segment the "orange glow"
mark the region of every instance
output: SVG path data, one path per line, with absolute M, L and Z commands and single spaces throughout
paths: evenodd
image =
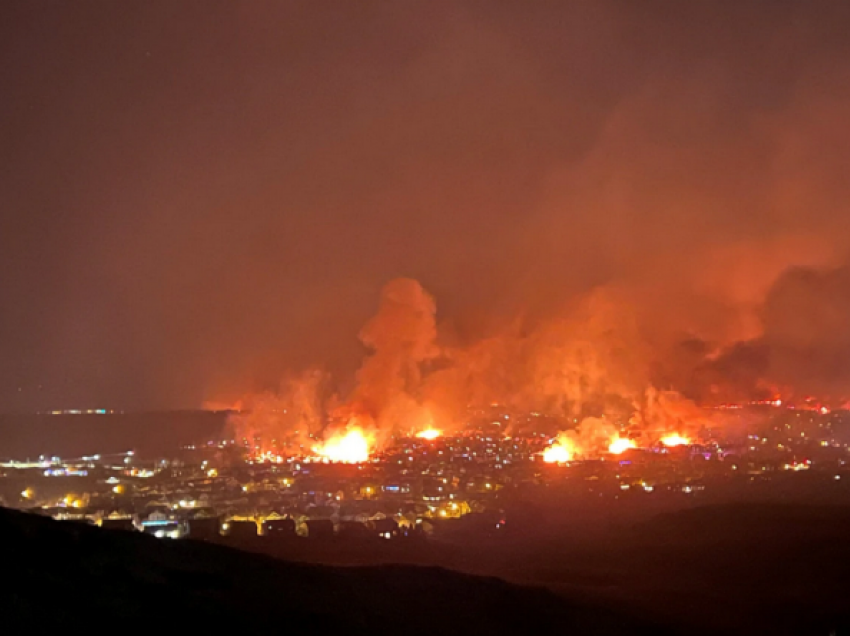
M 368 461 L 370 454 L 370 450 L 374 442 L 374 438 L 355 426 L 344 432 L 339 432 L 331 436 L 322 444 L 313 448 L 313 452 L 331 462 L 348 463 L 359 463 Z
M 673 434 L 664 437 L 660 440 L 662 444 L 669 447 L 673 447 L 683 445 L 687 445 L 691 443 L 689 439 L 684 437 L 677 434 Z
M 636 443 L 632 440 L 625 438 L 618 438 L 611 442 L 608 448 L 609 452 L 613 454 L 620 454 L 625 451 L 629 449 L 636 448 Z
M 560 438 L 550 446 L 544 450 L 542 455 L 544 462 L 551 463 L 557 463 L 562 464 L 570 461 L 573 453 L 572 450 L 572 446 L 567 440 Z
M 442 435 L 442 431 L 432 428 L 416 433 L 416 437 L 428 440 L 433 440 L 438 438 Z
M 282 463 L 286 460 L 284 457 L 278 454 L 271 451 L 265 451 L 259 453 L 254 457 L 253 461 L 257 463 Z
M 63 501 L 66 507 L 82 508 L 85 504 L 84 501 L 73 494 L 69 494 L 64 497 Z

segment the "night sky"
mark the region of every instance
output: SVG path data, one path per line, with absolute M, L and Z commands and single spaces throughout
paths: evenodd
M 850 245 L 850 6 L 845 0 L 679 0 L 307 2 L 4 1 L 0 12 L 0 411 L 106 407 L 128 409 L 187 407 L 276 383 L 285 371 L 319 363 L 342 375 L 356 367 L 364 350 L 356 334 L 375 309 L 381 286 L 398 275 L 416 278 L 436 297 L 440 325 L 457 340 L 473 340 L 512 320 L 545 320 L 577 294 L 601 285 L 627 289 L 658 329 L 726 341 L 758 336 L 765 323 L 765 297 L 788 267 L 843 268 Z M 829 295 L 850 294 L 846 277 L 838 277 Z

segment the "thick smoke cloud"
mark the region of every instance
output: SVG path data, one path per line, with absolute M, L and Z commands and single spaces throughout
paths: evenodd
M 790 270 L 778 281 L 769 294 L 764 309 L 764 322 L 765 332 L 762 340 L 769 352 L 768 375 L 780 386 L 786 386 L 803 393 L 848 398 L 850 394 L 850 270 L 843 268 L 826 272 L 798 269 Z
M 321 402 L 320 393 L 326 375 L 313 371 L 287 380 L 278 394 L 246 399 L 248 411 L 232 418 L 238 438 L 260 441 L 261 447 L 282 440 L 297 440 L 301 449 L 311 439 L 335 437 L 356 427 L 380 445 L 396 435 L 410 435 L 435 427 L 445 432 L 467 430 L 474 413 L 491 406 L 520 415 L 542 412 L 558 426 L 572 422 L 577 425 L 562 433 L 562 442 L 588 456 L 598 455 L 623 433 L 644 444 L 655 444 L 666 434 L 686 434 L 695 438 L 712 426 L 712 417 L 688 398 L 675 391 L 657 391 L 652 382 L 655 351 L 634 323 L 632 308 L 613 295 L 599 291 L 580 300 L 559 317 L 485 338 L 469 346 L 441 343 L 434 300 L 415 279 L 396 279 L 384 286 L 377 311 L 360 332 L 360 340 L 369 350 L 356 376 L 356 387 L 347 395 L 334 395 Z M 521 424 L 508 425 L 521 434 Z
M 422 365 L 439 354 L 436 345 L 437 331 L 435 319 L 436 307 L 434 300 L 417 281 L 409 279 L 395 279 L 383 288 L 377 314 L 360 331 L 360 340 L 370 351 L 358 372 L 356 389 L 348 399 L 334 411 L 335 416 L 348 420 L 353 418 L 360 425 L 369 424 L 390 434 L 406 424 L 409 428 L 428 416 L 417 400 L 422 378 Z
M 756 339 L 735 344 L 707 366 L 713 380 L 728 389 L 742 393 L 776 395 L 801 402 L 810 397 L 835 406 L 846 403 L 850 395 L 850 270 L 845 266 L 835 269 L 819 270 L 807 268 L 792 268 L 785 272 L 770 289 L 762 309 L 763 333 Z
M 560 443 L 580 455 L 592 456 L 605 452 L 612 440 L 625 435 L 643 445 L 654 444 L 670 433 L 698 440 L 721 424 L 722 417 L 704 408 L 730 400 L 779 399 L 804 404 L 809 396 L 817 396 L 819 404 L 846 400 L 850 386 L 850 270 L 843 268 L 824 270 L 793 268 L 780 275 L 758 310 L 762 327 L 759 337 L 718 348 L 696 338 L 679 343 L 673 351 L 659 345 L 652 332 L 640 329 L 639 308 L 612 289 L 600 289 L 565 308 L 561 315 L 528 325 L 516 322 L 503 332 L 467 345 L 445 342 L 437 327 L 435 299 L 414 279 L 396 279 L 383 287 L 377 312 L 360 331 L 360 340 L 369 350 L 356 377 L 356 386 L 348 395 L 320 398 L 328 376 L 315 371 L 287 380 L 278 395 L 249 399 L 249 413 L 235 417 L 238 434 L 271 439 L 298 437 L 301 442 L 353 426 L 367 430 L 380 445 L 394 435 L 406 435 L 437 426 L 443 431 L 464 430 L 473 411 L 492 404 L 513 413 L 541 412 L 561 423 L 575 423 L 560 433 Z
M 523 325 L 520 320 L 502 332 L 480 340 L 468 346 L 454 346 L 444 348 L 445 367 L 437 370 L 426 379 L 424 390 L 435 403 L 446 404 L 445 395 L 461 395 L 453 403 L 458 406 L 478 405 L 495 403 L 519 410 L 548 412 L 578 417 L 618 403 L 629 404 L 640 396 L 650 380 L 645 343 L 638 332 L 631 309 L 607 290 L 598 290 L 566 306 L 561 315 Z

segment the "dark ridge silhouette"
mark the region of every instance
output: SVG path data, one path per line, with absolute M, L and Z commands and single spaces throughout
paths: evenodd
M 517 584 L 540 585 L 580 604 L 614 609 L 622 615 L 637 616 L 675 632 L 690 635 L 850 636 L 850 506 L 765 502 L 715 504 L 652 514 L 643 510 L 623 510 L 621 515 L 583 519 L 580 508 L 564 508 L 567 517 L 548 517 L 540 511 L 506 529 L 506 533 L 489 541 L 478 533 L 419 542 L 340 541 L 332 542 L 284 541 L 255 536 L 251 542 L 235 543 L 241 548 L 293 561 L 339 565 L 395 563 L 450 567 L 474 574 L 504 577 Z
M 804 540 L 833 537 L 850 536 L 850 507 L 842 505 L 815 505 L 775 503 L 737 503 L 708 505 L 686 510 L 663 513 L 635 527 L 635 535 L 656 543 L 662 536 L 667 541 L 687 542 L 693 544 L 695 540 L 706 541 L 727 541 L 770 540 L 792 544 Z
M 201 542 L 160 540 L 135 533 L 100 529 L 79 523 L 60 522 L 30 514 L 0 509 L 0 532 L 9 584 L 1 605 L 4 633 L 40 633 L 82 625 L 155 627 L 171 633 L 179 628 L 251 631 L 270 629 L 281 631 L 306 630 L 313 634 L 560 634 L 661 634 L 665 632 L 593 606 L 579 606 L 543 589 L 513 585 L 499 579 L 462 574 L 435 567 L 390 566 L 372 567 L 333 567 L 291 563 Z
M 571 546 L 529 542 L 530 547 L 513 555 L 529 573 L 523 578 L 565 594 L 636 611 L 663 624 L 679 626 L 688 633 L 715 634 L 770 634 L 774 636 L 847 636 L 850 632 L 850 506 L 750 502 L 711 505 L 661 514 L 641 523 L 623 524 L 595 538 L 575 541 Z

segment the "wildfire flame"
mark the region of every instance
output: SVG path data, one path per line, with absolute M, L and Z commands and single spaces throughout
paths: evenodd
M 432 428 L 416 433 L 416 437 L 428 440 L 433 440 L 438 438 L 442 435 L 442 431 Z
M 544 462 L 551 463 L 565 463 L 570 461 L 572 454 L 569 446 L 563 441 L 557 441 L 544 450 L 542 455 Z
M 686 445 L 690 444 L 690 440 L 688 438 L 681 436 L 677 434 L 673 434 L 664 437 L 660 440 L 662 444 L 669 447 L 673 447 L 682 445 Z
M 368 461 L 373 440 L 371 436 L 367 435 L 360 429 L 355 427 L 333 435 L 327 439 L 324 443 L 313 448 L 314 453 L 332 462 L 345 463 L 359 463 Z
M 609 446 L 608 449 L 611 454 L 620 454 L 629 449 L 636 448 L 636 443 L 632 440 L 625 438 L 618 438 L 613 440 Z

